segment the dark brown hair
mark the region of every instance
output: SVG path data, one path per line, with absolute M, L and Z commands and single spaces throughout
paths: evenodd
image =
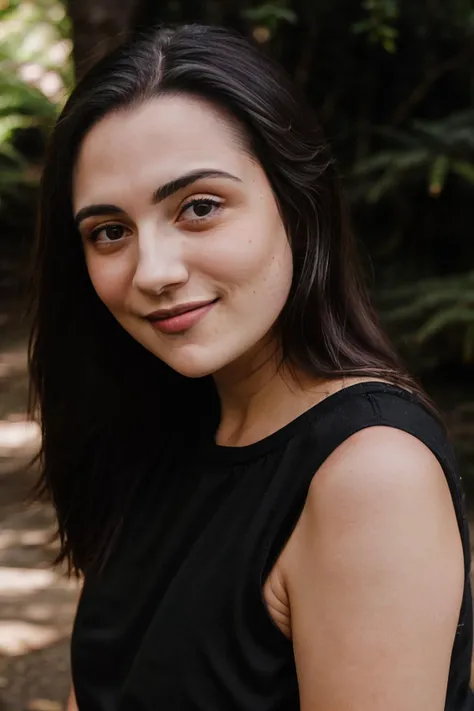
M 417 392 L 417 388 L 405 372 L 379 326 L 361 276 L 353 235 L 347 222 L 335 168 L 315 115 L 281 69 L 244 39 L 223 29 L 192 25 L 173 30 L 162 29 L 124 45 L 94 67 L 75 88 L 54 129 L 42 183 L 33 308 L 34 324 L 30 343 L 31 409 L 39 415 L 43 434 L 38 492 L 49 494 L 56 509 L 61 548 L 58 561 L 67 560 L 74 571 L 93 571 L 106 559 L 135 486 L 148 469 L 158 476 L 165 445 L 177 431 L 189 443 L 214 421 L 218 407 L 211 377 L 193 380 L 180 376 L 139 345 L 122 329 L 99 300 L 89 280 L 79 236 L 73 220 L 71 185 L 76 154 L 87 131 L 109 112 L 127 108 L 172 91 L 202 97 L 227 110 L 241 126 L 254 156 L 264 169 L 276 197 L 290 241 L 294 259 L 294 276 L 290 296 L 279 320 L 285 360 L 319 377 L 367 376 L 391 381 Z

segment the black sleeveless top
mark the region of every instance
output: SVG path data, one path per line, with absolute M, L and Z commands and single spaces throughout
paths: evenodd
M 442 465 L 451 493 L 464 548 L 465 584 L 458 629 L 453 646 L 445 710 L 450 711 L 473 711 L 474 701 L 469 686 L 472 644 L 472 606 L 469 580 L 470 552 L 463 498 L 452 451 L 437 421 L 406 391 L 381 383 L 361 383 L 337 392 L 262 441 L 243 447 L 224 447 L 210 443 L 193 453 L 192 460 L 179 456 L 186 444 L 171 448 L 165 464 L 165 476 L 144 478 L 123 525 L 122 532 L 102 574 L 86 580 L 73 631 L 72 646 L 73 679 L 79 711 L 298 711 L 299 698 L 292 644 L 274 624 L 263 602 L 262 586 L 300 516 L 312 477 L 331 452 L 347 438 L 366 427 L 381 425 L 394 427 L 412 434 L 428 446 Z

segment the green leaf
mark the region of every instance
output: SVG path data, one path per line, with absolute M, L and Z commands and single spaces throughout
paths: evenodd
M 373 24 L 371 20 L 363 20 L 356 23 L 352 26 L 352 32 L 356 34 L 361 34 L 366 32 L 372 29 L 373 28 Z
M 455 161 L 452 165 L 452 171 L 461 177 L 474 186 L 474 164 L 466 161 Z
M 396 51 L 396 46 L 395 42 L 392 38 L 386 37 L 388 38 L 383 38 L 382 43 L 382 45 L 387 52 L 393 55 Z
M 396 28 L 383 24 L 385 25 L 380 25 L 378 28 L 379 35 L 384 38 L 390 39 L 394 39 L 398 37 L 398 31 Z
M 450 163 L 449 158 L 445 155 L 441 155 L 436 158 L 431 167 L 429 175 L 429 194 L 435 197 L 440 195 L 444 187 L 448 173 L 449 173 Z
M 383 196 L 396 186 L 398 182 L 397 172 L 392 169 L 388 169 L 380 179 L 376 182 L 373 185 L 369 191 L 367 197 L 367 201 L 372 204 L 379 202 Z
M 246 9 L 243 13 L 244 17 L 256 23 L 268 23 L 269 21 L 282 20 L 293 24 L 297 22 L 297 16 L 294 11 L 287 7 L 270 3 L 251 8 Z
M 29 127 L 32 123 L 32 118 L 13 114 L 11 115 L 0 118 L 0 146 L 8 142 L 11 138 L 14 132 L 20 128 Z
M 474 308 L 456 306 L 442 311 L 432 316 L 419 330 L 416 335 L 416 339 L 420 345 L 424 342 L 449 326 L 462 323 L 472 325 L 474 322 Z

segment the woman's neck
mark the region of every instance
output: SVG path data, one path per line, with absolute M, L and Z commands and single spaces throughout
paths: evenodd
M 327 396 L 331 384 L 296 370 L 281 362 L 281 353 L 273 346 L 268 346 L 232 365 L 214 376 L 221 404 L 221 419 L 216 435 L 217 444 L 228 446 L 243 446 L 262 439 L 281 428 Z

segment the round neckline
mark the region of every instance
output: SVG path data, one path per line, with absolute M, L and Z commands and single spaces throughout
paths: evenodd
M 316 403 L 292 420 L 274 432 L 261 439 L 247 445 L 240 446 L 232 445 L 219 445 L 213 440 L 204 444 L 203 453 L 206 463 L 221 465 L 242 463 L 249 460 L 258 458 L 277 448 L 289 440 L 300 431 L 318 415 L 322 415 L 328 408 L 336 406 L 347 397 L 368 393 L 393 392 L 408 399 L 414 398 L 409 391 L 390 383 L 379 381 L 365 381 L 347 386 L 329 395 Z

